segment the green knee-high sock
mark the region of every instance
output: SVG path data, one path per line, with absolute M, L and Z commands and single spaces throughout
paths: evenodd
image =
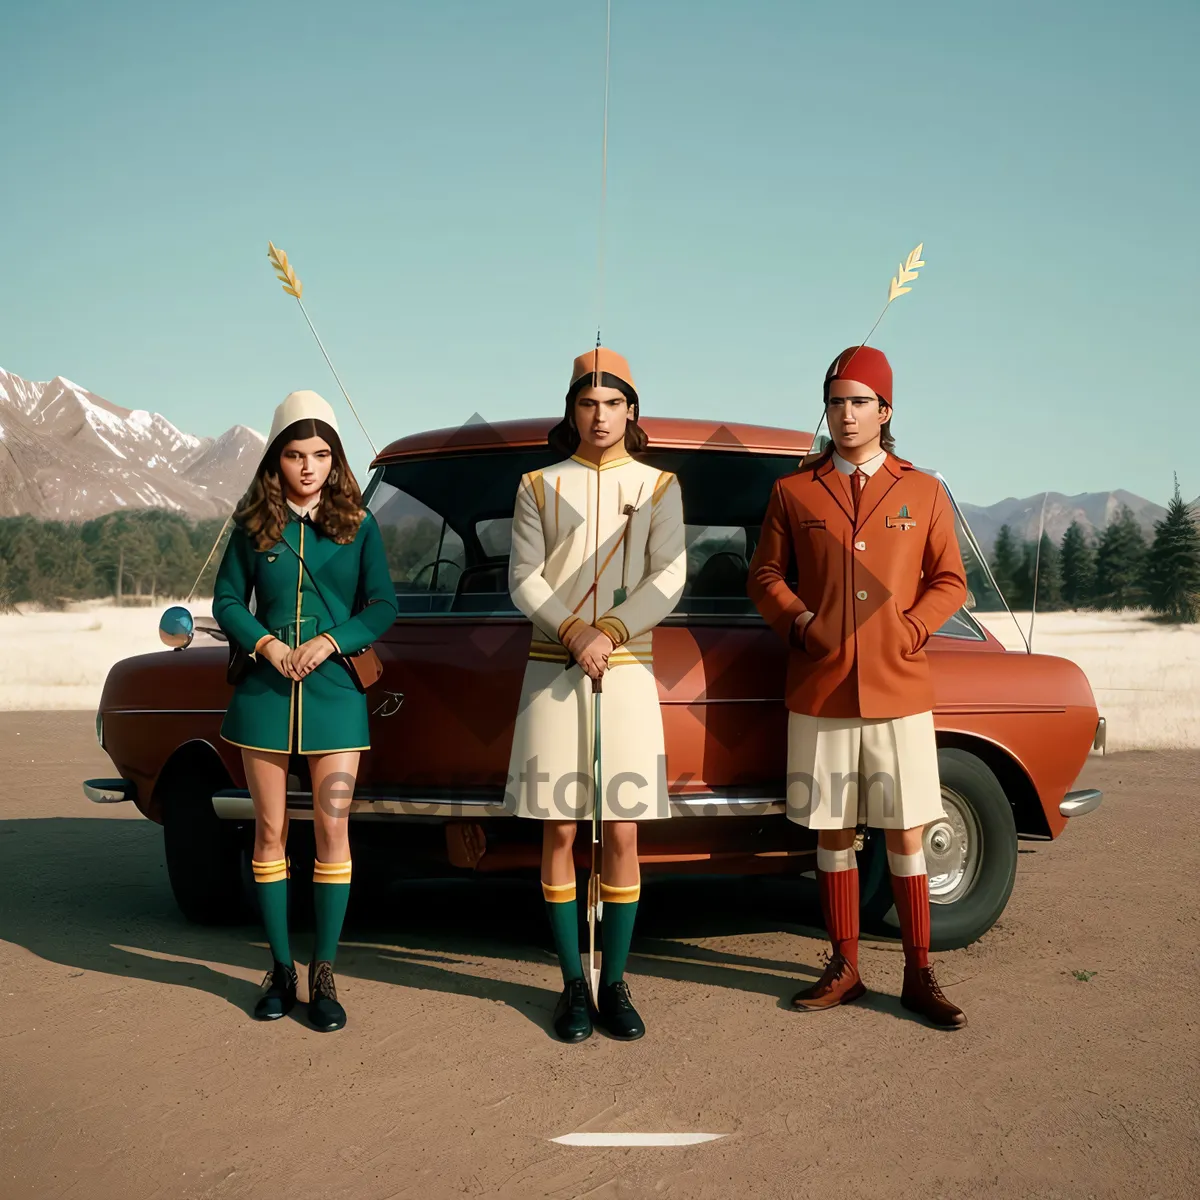
M 580 952 L 576 892 L 576 884 L 554 885 L 543 882 L 542 887 L 556 952 L 558 956 L 564 984 L 584 977 Z
M 601 923 L 602 945 L 601 983 L 606 985 L 622 980 L 629 954 L 640 893 L 640 883 L 625 887 L 610 886 L 600 882 L 600 898 L 603 904 L 603 914 Z
M 340 863 L 314 862 L 313 890 L 315 923 L 315 942 L 313 956 L 313 961 L 334 961 L 349 898 L 351 875 L 351 860 Z
M 287 915 L 288 893 L 288 875 L 286 859 L 267 862 L 252 860 L 252 869 L 256 885 L 255 889 L 272 954 L 275 960 L 289 966 L 293 963 L 289 940 Z

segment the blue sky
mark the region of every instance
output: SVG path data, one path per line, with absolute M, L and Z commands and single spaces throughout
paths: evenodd
M 1200 493 L 1190 394 L 1200 268 L 1200 5 L 1190 2 L 859 3 L 850 10 L 798 0 L 614 0 L 605 341 L 630 357 L 646 411 L 814 428 L 825 365 L 871 327 L 900 258 L 923 240 L 927 265 L 911 293 L 894 303 L 873 340 L 893 359 L 899 452 L 944 471 L 960 497 L 980 504 L 1033 492 L 1127 489 L 1165 503 L 1177 469 L 1185 499 Z M 604 0 L 229 3 L 181 5 L 10 0 L 1 6 L 0 366 L 37 380 L 63 374 L 121 405 L 158 411 L 189 432 L 214 435 L 238 421 L 266 430 L 273 407 L 292 388 L 315 387 L 338 405 L 356 467 L 368 454 L 294 302 L 277 288 L 264 253 L 269 238 L 292 256 L 310 313 L 376 443 L 422 428 L 558 412 L 572 359 L 594 340 Z

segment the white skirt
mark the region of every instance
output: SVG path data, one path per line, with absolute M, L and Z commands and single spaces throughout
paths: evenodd
M 582 820 L 593 816 L 593 695 L 590 681 L 580 667 L 531 659 L 527 665 L 515 728 L 506 789 L 506 810 L 520 817 L 545 820 Z M 670 817 L 662 717 L 652 667 L 642 662 L 610 666 L 603 676 L 600 706 L 602 820 L 610 821 L 642 821 Z
M 788 819 L 812 829 L 851 829 L 861 822 L 873 828 L 904 829 L 928 824 L 943 817 L 933 714 L 927 712 L 893 719 L 829 718 L 793 713 L 789 715 L 786 807 Z

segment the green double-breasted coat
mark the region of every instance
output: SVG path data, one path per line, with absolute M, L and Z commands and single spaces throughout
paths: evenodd
M 283 540 L 266 551 L 257 551 L 245 531 L 235 526 L 218 571 L 213 595 L 213 617 L 228 637 L 250 652 L 268 632 L 293 647 L 327 632 L 347 655 L 367 646 L 391 626 L 398 609 L 378 523 L 368 511 L 352 542 L 342 545 L 323 535 L 313 523 L 288 511 L 291 518 L 283 531 Z M 366 697 L 356 689 L 345 668 L 331 656 L 300 682 L 289 680 L 265 659 L 257 656 L 249 674 L 236 686 L 220 730 L 224 740 L 250 749 L 311 754 L 370 749 Z M 320 595 L 300 565 L 300 553 L 320 587 Z M 256 610 L 250 612 L 250 595 L 256 595 Z M 361 600 L 361 610 L 354 613 L 356 597 Z

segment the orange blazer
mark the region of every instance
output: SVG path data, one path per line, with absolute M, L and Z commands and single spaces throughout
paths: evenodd
M 775 483 L 749 573 L 747 592 L 764 618 L 790 646 L 785 703 L 792 712 L 831 717 L 892 718 L 932 710 L 934 696 L 924 644 L 966 600 L 967 588 L 950 501 L 940 481 L 890 454 L 864 485 L 855 522 L 849 477 L 837 471 L 830 451 Z M 795 632 L 795 619 L 807 610 L 815 613 L 799 638 Z M 794 562 L 796 590 L 787 581 Z

